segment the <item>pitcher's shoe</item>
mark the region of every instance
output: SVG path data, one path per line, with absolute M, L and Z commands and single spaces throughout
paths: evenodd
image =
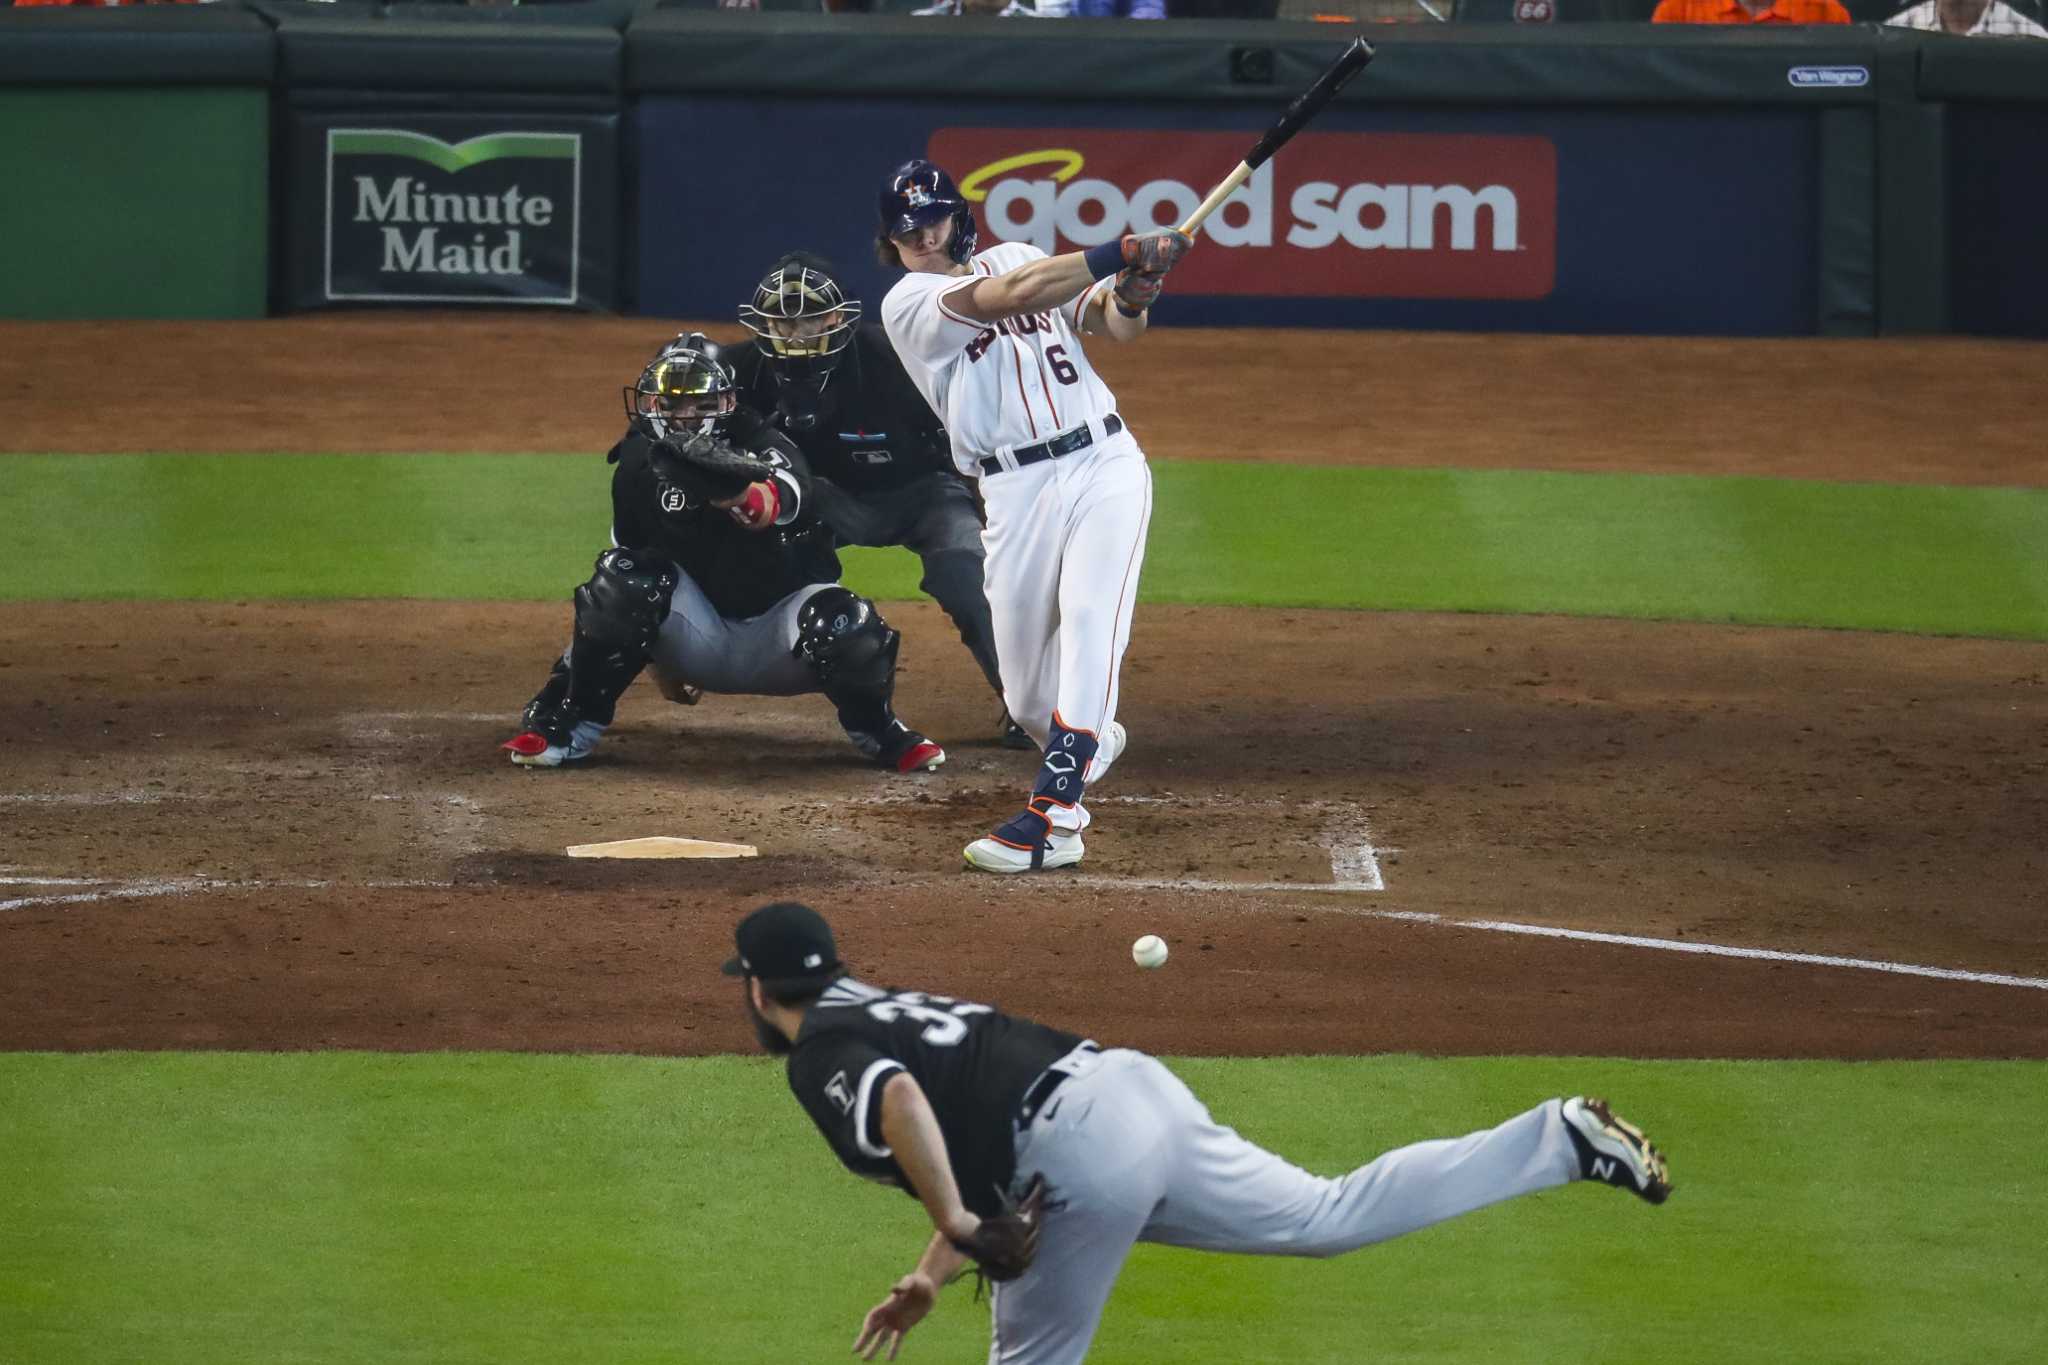
M 511 762 L 526 767 L 556 767 L 586 758 L 594 749 L 605 727 L 590 721 L 577 721 L 564 732 L 555 727 L 524 729 L 500 747 L 510 752 Z
M 1087 786 L 1092 789 L 1102 781 L 1112 765 L 1125 749 L 1127 742 L 1127 732 L 1121 722 L 1111 721 L 1105 730 L 1088 776 Z
M 1054 826 L 1049 814 L 1050 803 L 1041 798 L 987 836 L 966 845 L 962 854 L 968 867 L 987 872 L 1005 874 L 1055 869 L 1079 863 L 1085 850 L 1079 829 L 1068 831 Z
M 848 731 L 848 738 L 863 755 L 883 767 L 905 774 L 935 770 L 945 762 L 946 754 L 941 746 L 896 719 L 888 731 L 881 735 Z
M 1563 1101 L 1562 1116 L 1579 1158 L 1582 1178 L 1599 1180 L 1630 1192 L 1652 1204 L 1662 1204 L 1672 1192 L 1665 1159 L 1638 1128 L 1613 1114 L 1604 1099 L 1576 1097 Z

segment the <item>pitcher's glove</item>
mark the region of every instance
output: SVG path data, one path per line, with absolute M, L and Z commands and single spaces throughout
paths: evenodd
M 969 1239 L 953 1239 L 952 1246 L 975 1261 L 982 1276 L 991 1281 L 1003 1282 L 1015 1279 L 1028 1270 L 1036 1254 L 1046 1191 L 1043 1176 L 1033 1178 L 1022 1197 L 1014 1202 L 1006 1201 L 1006 1210 L 996 1217 L 983 1220 Z
M 661 483 L 684 490 L 695 502 L 726 502 L 742 495 L 750 485 L 768 478 L 774 467 L 767 461 L 729 443 L 716 434 L 700 432 L 656 442 L 649 451 L 650 468 Z

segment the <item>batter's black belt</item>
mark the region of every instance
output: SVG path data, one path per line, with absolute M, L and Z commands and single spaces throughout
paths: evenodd
M 1018 1109 L 1015 1127 L 1020 1131 L 1029 1126 L 1033 1119 L 1041 1114 L 1060 1086 L 1072 1076 L 1072 1072 L 1059 1065 L 1077 1056 L 1100 1053 L 1099 1045 L 1091 1041 L 1085 1041 L 1039 1075 L 1027 1089 Z
M 1091 446 L 1095 439 L 1091 426 L 1085 422 L 1079 426 L 1034 445 L 1015 448 L 1012 453 L 1015 468 L 1021 468 L 1047 460 L 1072 454 Z M 988 477 L 1004 471 L 1007 466 L 997 457 L 986 457 L 979 462 L 982 475 Z M 1113 413 L 1101 421 L 1105 439 L 1122 431 L 1125 427 L 1119 416 Z

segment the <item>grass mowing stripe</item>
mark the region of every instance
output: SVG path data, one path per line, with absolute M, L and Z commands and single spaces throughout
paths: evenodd
M 1785 480 L 1161 463 L 1143 591 L 1146 600 L 1244 605 L 1582 614 L 2048 638 L 2048 490 L 1818 483 Z M 551 456 L 176 456 L 0 457 L 0 500 L 29 509 L 0 575 L 0 598 L 418 597 L 561 600 L 584 575 L 610 529 L 604 467 L 595 458 Z M 919 565 L 902 551 L 849 551 L 849 582 L 884 600 L 915 596 Z
M 1 1054 L 0 1358 L 44 1365 L 261 1361 L 770 1362 L 839 1359 L 863 1314 L 924 1244 L 917 1205 L 843 1174 L 766 1060 L 435 1054 L 15 1054 Z M 1759 1063 L 1385 1057 L 1176 1061 L 1218 1118 L 1312 1170 L 1334 1174 L 1387 1147 L 1491 1124 L 1553 1093 L 1605 1092 L 1670 1150 L 1678 1193 L 1660 1210 L 1598 1186 L 1549 1191 L 1331 1262 L 1238 1258 L 1141 1247 L 1124 1275 L 1092 1360 L 1111 1365 L 1452 1361 L 1583 1362 L 1591 1340 L 1605 1359 L 1705 1362 L 1740 1360 L 2029 1360 L 2048 1326 L 2025 1253 L 2048 1214 L 2034 1143 L 2048 1121 L 2043 1063 Z M 979 1359 L 986 1312 L 956 1288 L 906 1348 L 911 1360 Z

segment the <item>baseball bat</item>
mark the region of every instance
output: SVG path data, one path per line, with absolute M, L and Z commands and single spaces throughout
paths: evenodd
M 1259 139 L 1233 171 L 1215 187 L 1180 227 L 1180 231 L 1191 235 L 1255 172 L 1322 110 L 1350 80 L 1372 60 L 1376 49 L 1362 36 L 1347 47 L 1304 93 L 1297 97 Z

